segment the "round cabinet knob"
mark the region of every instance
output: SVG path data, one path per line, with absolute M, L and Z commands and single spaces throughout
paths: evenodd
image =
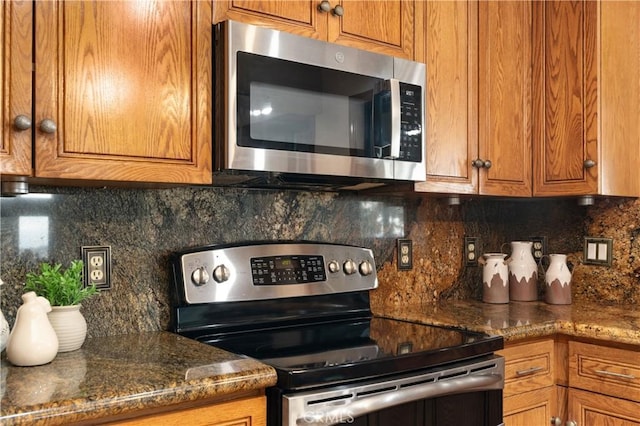
M 332 10 L 332 14 L 335 16 L 336 16 L 340 17 L 344 15 L 344 10 L 342 6 L 340 5 L 336 5 L 336 7 Z
M 359 268 L 361 274 L 365 276 L 366 276 L 370 275 L 373 271 L 372 265 L 369 261 L 365 260 L 366 261 L 361 262 Z
M 218 283 L 221 283 L 227 281 L 230 277 L 230 272 L 228 268 L 224 265 L 220 265 L 215 268 L 213 272 L 213 276 L 214 280 Z
M 353 260 L 349 259 L 344 263 L 343 267 L 345 274 L 350 275 L 354 274 L 357 270 L 357 266 L 356 264 Z
M 484 167 L 485 161 L 479 158 L 474 160 L 471 163 L 472 167 L 476 168 L 480 168 Z
M 584 164 L 584 168 L 587 169 L 593 168 L 596 164 L 596 163 L 594 160 L 588 159 L 586 160 L 585 160 L 583 164 Z
M 54 121 L 50 119 L 46 119 L 42 120 L 39 126 L 39 129 L 43 132 L 48 134 L 52 134 L 56 132 L 57 128 L 57 127 Z
M 331 10 L 331 6 L 329 1 L 325 0 L 322 0 L 318 6 L 318 10 L 325 13 L 329 12 Z
M 554 426 L 561 426 L 562 424 L 562 422 L 560 418 L 556 416 L 555 416 L 551 418 L 551 420 L 550 424 Z
M 485 160 L 483 163 L 483 167 L 487 169 L 491 168 L 492 164 L 493 163 L 489 160 Z
M 198 286 L 201 286 L 205 284 L 209 281 L 209 274 L 206 269 L 205 267 L 199 267 L 192 272 L 191 279 L 194 284 Z
M 575 421 L 568 421 L 564 424 L 567 426 L 578 426 L 577 422 Z
M 330 273 L 336 273 L 340 270 L 340 266 L 338 262 L 335 260 L 329 262 L 328 267 Z
M 19 130 L 26 130 L 32 127 L 32 122 L 30 118 L 25 115 L 19 115 L 17 116 L 16 116 L 13 123 L 15 128 Z

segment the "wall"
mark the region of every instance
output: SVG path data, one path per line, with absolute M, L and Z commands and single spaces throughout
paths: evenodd
M 90 336 L 163 329 L 168 327 L 170 306 L 168 258 L 171 252 L 187 247 L 247 240 L 304 239 L 361 245 L 373 248 L 378 265 L 380 287 L 372 293 L 372 306 L 432 303 L 445 298 L 481 298 L 480 268 L 465 268 L 462 264 L 462 238 L 465 234 L 481 237 L 481 251 L 499 251 L 502 243 L 535 235 L 547 235 L 551 252 L 581 254 L 583 234 L 615 237 L 613 268 L 576 265 L 573 285 L 576 298 L 636 303 L 640 300 L 640 201 L 623 199 L 601 200 L 591 208 L 578 207 L 573 200 L 470 200 L 452 208 L 436 198 L 399 198 L 380 196 L 326 193 L 259 191 L 211 188 L 138 189 L 47 188 L 51 195 L 0 199 L 0 277 L 5 281 L 0 299 L 2 311 L 12 325 L 20 300 L 25 274 L 36 269 L 39 262 L 49 260 L 66 264 L 79 256 L 82 245 L 110 245 L 113 251 L 112 289 L 84 303 L 83 310 L 88 323 Z M 414 268 L 410 271 L 397 271 L 394 255 L 396 238 L 410 237 L 414 242 Z

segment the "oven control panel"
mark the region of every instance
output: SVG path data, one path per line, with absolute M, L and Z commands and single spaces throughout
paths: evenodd
M 172 256 L 174 279 L 187 304 L 256 300 L 340 293 L 374 289 L 378 284 L 373 254 L 370 249 L 354 246 L 322 243 L 300 242 L 276 242 L 268 243 L 216 246 L 209 246 L 176 253 Z
M 321 282 L 326 281 L 326 274 L 323 257 L 316 255 L 282 255 L 280 256 L 271 256 L 251 258 L 251 266 L 253 285 L 262 285 L 295 284 L 304 283 Z

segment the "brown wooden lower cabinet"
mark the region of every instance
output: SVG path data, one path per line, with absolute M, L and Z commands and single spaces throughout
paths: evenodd
M 571 424 L 578 426 L 598 426 L 602 425 L 611 426 L 636 426 L 640 425 L 640 403 L 577 389 L 570 388 L 568 392 L 569 415 L 567 425 Z
M 549 425 L 551 417 L 558 416 L 557 402 L 558 400 L 555 383 L 556 371 L 554 339 L 552 337 L 525 342 L 519 342 L 508 344 L 499 354 L 505 357 L 505 382 L 503 408 L 504 422 L 506 426 L 522 426 Z
M 116 422 L 109 422 L 110 425 L 163 426 L 181 426 L 185 425 L 194 426 L 266 426 L 266 397 L 260 396 L 210 405 L 180 409 L 155 414 L 151 413 L 143 416 Z
M 503 407 L 504 424 L 507 426 L 519 426 L 546 425 L 550 424 L 550 419 L 557 415 L 557 399 L 556 386 L 552 385 L 543 388 L 521 393 L 508 397 L 504 398 Z
M 565 335 L 557 335 L 521 342 L 509 342 L 499 354 L 505 357 L 504 422 L 505 426 L 537 426 L 554 425 L 577 426 L 640 426 L 640 346 L 618 344 L 595 340 L 581 341 Z

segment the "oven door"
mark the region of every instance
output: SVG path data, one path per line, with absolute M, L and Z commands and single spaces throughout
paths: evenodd
M 358 425 L 397 426 L 455 425 L 460 426 L 497 426 L 502 424 L 502 391 L 504 384 L 504 359 L 498 356 L 491 357 L 450 366 L 442 369 L 346 385 L 309 391 L 289 393 L 271 390 L 269 394 L 269 425 L 295 426 L 306 425 L 322 426 L 346 423 Z

